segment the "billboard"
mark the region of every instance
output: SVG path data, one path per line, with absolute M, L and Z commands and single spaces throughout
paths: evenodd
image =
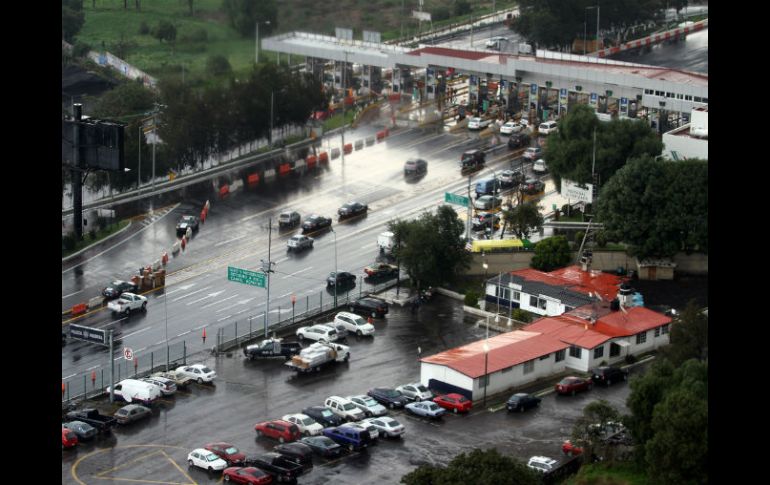
M 119 171 L 123 171 L 125 167 L 124 148 L 124 132 L 125 124 L 116 122 L 92 119 L 82 119 L 79 123 L 80 166 L 86 168 Z M 75 121 L 71 119 L 62 119 L 62 162 L 74 166 L 74 159 L 73 146 Z
M 592 202 L 593 184 L 578 184 L 572 181 L 566 179 L 562 179 L 562 188 L 561 195 L 572 201 L 579 201 L 588 203 Z

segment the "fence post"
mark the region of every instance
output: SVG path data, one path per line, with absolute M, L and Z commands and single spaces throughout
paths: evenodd
M 151 371 L 151 374 L 154 369 L 154 352 L 151 352 L 151 360 L 150 373 Z
M 101 372 L 100 381 L 101 385 L 101 389 L 103 389 L 105 388 L 104 383 L 104 370 L 102 367 Z
M 84 400 L 86 399 L 87 395 L 87 378 L 86 374 L 83 375 L 84 381 Z
M 235 344 L 237 348 L 238 342 L 237 320 L 235 322 Z
M 183 340 L 183 365 L 186 365 L 186 340 Z
M 67 396 L 67 401 L 70 401 L 70 389 L 69 380 L 66 384 Z

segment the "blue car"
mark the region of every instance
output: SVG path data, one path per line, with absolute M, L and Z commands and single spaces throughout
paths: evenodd
M 420 402 L 416 402 L 410 403 L 405 406 L 405 409 L 416 415 L 437 419 L 442 417 L 446 412 L 446 410 L 435 403 L 431 401 L 424 401 Z

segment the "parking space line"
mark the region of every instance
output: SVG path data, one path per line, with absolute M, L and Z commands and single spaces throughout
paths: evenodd
M 138 330 L 122 337 L 125 339 L 150 329 L 152 327 L 145 327 L 145 328 Z

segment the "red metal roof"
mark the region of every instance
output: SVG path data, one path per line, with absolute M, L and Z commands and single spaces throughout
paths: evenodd
M 529 268 L 513 271 L 510 274 L 518 276 L 530 281 L 536 281 L 553 286 L 564 287 L 583 294 L 596 293 L 600 294 L 603 299 L 608 300 L 614 299 L 621 283 L 623 279 L 615 275 L 598 271 L 583 271 L 581 267 L 577 266 L 572 266 L 546 273 Z
M 643 307 L 632 307 L 622 311 L 615 311 L 603 316 L 596 321 L 595 330 L 602 333 L 613 337 L 622 336 L 630 336 L 671 322 L 671 318 L 659 313 Z
M 517 330 L 492 337 L 487 340 L 489 351 L 486 368 L 489 374 L 539 357 L 568 347 L 568 345 L 548 335 L 521 330 Z M 484 375 L 485 367 L 484 339 L 456 348 L 452 349 L 421 359 L 421 362 L 447 366 L 474 379 Z
M 470 51 L 440 47 L 424 47 L 406 53 L 406 54 L 418 56 L 422 53 L 459 58 L 473 60 L 478 60 L 491 56 L 491 54 L 487 52 L 482 52 Z M 496 53 L 494 56 L 497 57 Z
M 598 331 L 586 320 L 572 316 L 562 315 L 560 316 L 542 318 L 525 327 L 527 331 L 540 332 L 566 343 L 588 349 L 592 349 L 608 341 L 611 337 Z

